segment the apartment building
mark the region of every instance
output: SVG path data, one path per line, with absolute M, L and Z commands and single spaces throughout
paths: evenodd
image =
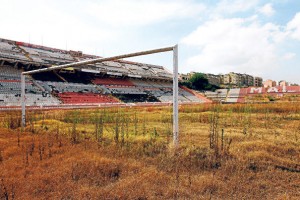
M 233 87 L 243 87 L 254 86 L 254 77 L 250 75 L 246 74 L 242 74 L 233 72 L 228 73 L 230 74 L 226 74 L 222 76 L 221 77 L 221 83 L 224 85 L 231 85 Z
M 243 82 L 244 80 L 243 85 L 246 86 L 253 86 L 254 84 L 254 77 L 250 75 L 246 74 L 241 75 L 243 76 Z
M 221 81 L 220 80 L 220 76 L 219 75 L 209 74 L 204 74 L 206 78 L 207 78 L 209 83 L 212 85 L 220 86 Z
M 278 84 L 275 83 L 277 82 L 269 79 L 265 81 L 264 80 L 263 85 L 265 88 L 274 87 Z
M 217 75 L 211 74 L 208 73 L 204 74 L 210 84 L 219 86 L 228 87 L 244 87 L 255 86 L 260 87 L 263 85 L 262 81 L 263 81 L 261 77 L 255 77 L 251 75 L 247 74 L 243 74 L 232 72 L 231 72 L 227 74 L 221 74 Z M 189 72 L 191 73 L 184 74 L 180 74 L 180 76 L 182 80 L 186 80 L 190 79 L 192 75 L 196 73 L 197 72 Z
M 283 80 L 279 81 L 279 86 L 289 86 L 289 83 Z
M 254 77 L 254 86 L 257 87 L 262 87 L 263 85 L 263 79 L 260 77 Z

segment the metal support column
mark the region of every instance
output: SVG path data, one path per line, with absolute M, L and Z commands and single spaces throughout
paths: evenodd
M 21 116 L 22 114 L 21 120 L 22 118 L 22 128 L 24 128 L 26 124 L 26 120 L 25 116 L 26 114 L 25 109 L 25 105 L 26 101 L 25 103 L 26 98 L 25 93 L 25 75 L 21 74 L 21 102 L 22 112 Z
M 179 143 L 178 134 L 178 126 L 179 128 L 178 121 L 178 45 L 175 45 L 173 49 L 173 143 L 175 147 L 177 147 Z

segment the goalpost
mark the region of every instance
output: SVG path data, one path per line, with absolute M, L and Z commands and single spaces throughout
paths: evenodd
M 49 71 L 71 67 L 77 67 L 89 64 L 92 64 L 107 61 L 115 61 L 120 59 L 139 56 L 159 53 L 173 51 L 173 142 L 174 146 L 178 146 L 179 143 L 178 138 L 178 82 L 178 45 L 175 46 L 144 51 L 116 56 L 104 58 L 99 58 L 82 61 L 67 64 L 40 69 L 30 71 L 22 72 L 21 77 L 21 100 L 22 114 L 21 118 L 22 122 L 21 121 L 23 129 L 26 124 L 26 104 L 25 83 L 25 79 L 26 75 L 29 75 Z

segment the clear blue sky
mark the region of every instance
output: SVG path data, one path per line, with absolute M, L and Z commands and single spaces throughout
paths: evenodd
M 291 82 L 300 83 L 300 0 L 197 0 L 70 0 L 25 0 L 0 0 L 0 37 L 10 39 L 70 50 L 81 50 L 85 53 L 109 56 L 172 45 L 179 43 L 179 72 L 195 71 L 211 73 L 227 73 L 231 71 L 261 76 L 265 79 L 284 80 Z M 165 54 L 140 57 L 130 60 L 162 65 L 172 70 L 172 58 L 170 52 Z

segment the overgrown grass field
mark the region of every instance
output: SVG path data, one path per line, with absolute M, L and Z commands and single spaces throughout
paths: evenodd
M 142 107 L 108 108 L 73 110 L 31 111 L 27 113 L 27 125 L 23 130 L 20 126 L 20 111 L 0 112 L 0 199 L 300 199 L 300 103 L 275 103 L 273 104 L 245 104 L 225 105 L 209 104 L 180 106 L 179 135 L 180 145 L 176 149 L 172 144 L 172 107 Z

